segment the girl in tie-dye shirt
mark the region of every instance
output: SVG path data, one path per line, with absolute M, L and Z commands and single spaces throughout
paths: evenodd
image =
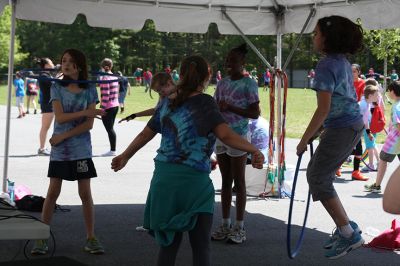
M 377 175 L 375 183 L 365 186 L 366 191 L 371 192 L 381 192 L 381 184 L 387 168 L 387 164 L 393 161 L 396 156 L 400 159 L 400 81 L 394 81 L 388 86 L 389 96 L 394 102 L 392 106 L 391 117 L 391 123 L 388 134 L 379 156 L 380 158 L 379 162 Z

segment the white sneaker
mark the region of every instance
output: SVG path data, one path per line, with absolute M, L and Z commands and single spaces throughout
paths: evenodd
M 39 147 L 38 151 L 38 155 L 43 156 L 49 156 L 50 154 L 50 152 L 47 148 L 41 149 Z
M 116 156 L 116 151 L 111 151 L 111 150 L 107 152 L 101 155 L 101 156 L 105 157 L 110 156 Z
M 246 241 L 246 234 L 245 230 L 237 226 L 235 226 L 231 233 L 228 237 L 228 242 L 236 244 L 240 244 Z

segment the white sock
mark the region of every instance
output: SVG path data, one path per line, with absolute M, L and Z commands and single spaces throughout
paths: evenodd
M 236 220 L 235 226 L 239 227 L 241 229 L 245 228 L 244 227 L 244 222 L 245 221 L 241 220 L 242 221 Z
M 353 228 L 349 225 L 351 224 L 346 224 L 348 225 L 340 226 L 339 229 L 340 234 L 346 238 L 350 238 L 352 235 L 354 231 Z
M 230 227 L 231 225 L 231 219 L 229 218 L 225 218 L 227 219 L 223 218 L 222 221 L 223 226 Z

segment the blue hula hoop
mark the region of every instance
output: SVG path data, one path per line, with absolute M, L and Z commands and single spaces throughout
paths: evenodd
M 78 84 L 105 84 L 122 81 L 122 77 L 116 74 L 113 74 L 105 72 L 90 72 L 90 74 L 98 76 L 111 76 L 116 77 L 116 79 L 106 80 L 64 80 L 56 78 L 49 77 L 41 75 L 34 75 L 26 74 L 32 71 L 33 72 L 37 72 L 41 73 L 46 72 L 55 72 L 60 70 L 55 68 L 53 69 L 46 69 L 32 68 L 30 69 L 23 69 L 18 72 L 21 72 L 23 76 L 30 78 L 36 79 L 41 81 L 58 82 L 64 82 Z
M 302 157 L 302 155 L 299 155 L 295 171 L 292 188 L 292 191 L 290 199 L 290 203 L 288 219 L 287 230 L 287 249 L 288 255 L 290 259 L 294 259 L 298 254 L 302 244 L 304 237 L 305 228 L 307 220 L 311 195 L 309 190 L 307 200 L 305 213 L 302 227 L 299 238 L 296 243 L 296 245 L 294 251 L 292 251 L 291 242 L 291 229 L 292 223 L 291 225 L 292 218 L 293 204 L 294 200 L 297 181 L 298 174 Z M 310 155 L 312 158 L 313 154 L 313 146 L 311 142 L 310 144 Z

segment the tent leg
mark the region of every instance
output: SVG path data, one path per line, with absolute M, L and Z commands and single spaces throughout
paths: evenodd
M 273 73 L 275 72 L 273 67 L 271 65 L 265 58 L 261 53 L 255 46 L 247 37 L 243 32 L 238 26 L 226 12 L 226 10 L 222 9 L 222 12 L 223 14 L 236 29 L 240 35 L 243 39 L 256 54 L 266 66 L 270 69 L 271 73 Z
M 12 88 L 13 80 L 14 58 L 15 38 L 16 16 L 16 4 L 17 0 L 10 0 L 10 4 L 12 12 L 11 15 L 11 25 L 10 38 L 9 54 L 8 75 L 8 95 L 7 99 L 6 122 L 5 140 L 4 151 L 4 161 L 3 176 L 2 191 L 6 193 L 7 186 L 6 184 L 8 176 L 8 163 L 9 149 L 10 129 L 11 107 L 11 102 Z

